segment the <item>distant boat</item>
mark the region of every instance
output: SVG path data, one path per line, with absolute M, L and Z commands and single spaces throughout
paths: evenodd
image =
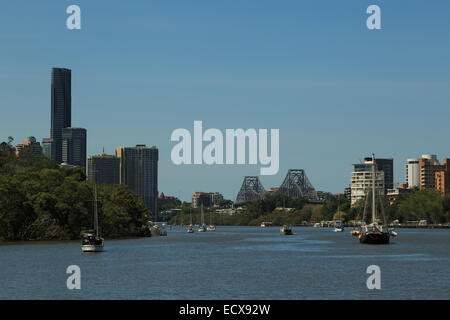
M 283 225 L 281 229 L 280 230 L 280 234 L 283 235 L 291 235 L 293 234 L 292 229 L 290 225 Z
M 391 234 L 389 232 L 387 226 L 378 223 L 376 217 L 376 193 L 375 189 L 376 175 L 376 161 L 373 153 L 371 162 L 372 184 L 371 188 L 372 202 L 372 222 L 368 225 L 362 225 L 359 231 L 352 230 L 352 235 L 357 235 L 359 239 L 361 244 L 389 244 Z M 366 205 L 367 203 L 369 193 L 367 193 L 366 198 Z M 366 209 L 367 205 L 363 208 Z
M 208 227 L 207 226 L 207 231 L 216 231 L 216 227 L 213 225 L 212 220 L 212 213 L 210 209 L 210 223 Z
M 198 229 L 198 232 L 205 232 L 207 231 L 204 221 L 204 217 L 203 204 L 201 206 L 201 224 Z
M 262 228 L 267 227 L 268 227 L 272 226 L 272 222 L 263 222 L 265 221 L 261 222 L 260 227 L 264 227 Z
M 285 224 L 285 226 L 284 224 L 280 230 L 280 234 L 283 235 L 292 235 L 292 229 L 291 225 Z M 283 199 L 283 214 L 285 211 L 285 199 Z
M 167 232 L 164 227 L 165 226 L 159 225 L 156 223 L 154 223 L 151 221 L 148 222 L 149 228 L 150 232 L 151 230 L 151 235 L 154 236 L 167 236 Z
M 338 203 L 339 220 L 336 222 L 334 232 L 343 232 L 344 230 L 344 226 L 342 224 L 341 219 L 341 215 L 339 205 Z
M 187 233 L 194 233 L 194 228 L 192 224 L 192 212 L 190 212 L 190 224 L 187 229 Z
M 100 237 L 98 221 L 97 198 L 97 192 L 96 185 L 94 182 L 94 229 L 85 231 L 82 234 L 82 252 L 102 252 L 104 245 L 104 239 Z

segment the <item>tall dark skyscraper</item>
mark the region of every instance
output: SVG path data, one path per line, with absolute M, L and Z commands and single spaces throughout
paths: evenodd
M 83 128 L 62 128 L 62 162 L 67 164 L 72 165 L 78 166 L 86 168 L 87 130 Z
M 103 152 L 102 154 L 88 157 L 88 179 L 98 184 L 120 184 L 119 176 L 120 164 L 120 159 L 117 157 L 112 155 L 108 155 Z
M 62 68 L 52 68 L 51 98 L 51 139 L 53 139 L 54 154 L 55 160 L 59 163 L 63 162 L 62 155 L 62 128 L 71 127 L 71 70 Z
M 158 175 L 158 149 L 155 147 L 147 147 L 144 145 L 138 145 L 135 147 L 122 147 L 116 148 L 116 155 L 120 160 L 119 179 L 121 184 L 127 184 L 131 190 L 138 194 L 151 212 L 154 219 L 157 219 Z

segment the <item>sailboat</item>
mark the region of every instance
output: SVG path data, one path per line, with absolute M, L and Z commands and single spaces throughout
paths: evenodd
M 187 233 L 194 233 L 194 230 L 192 222 L 192 213 L 190 210 L 190 224 L 187 229 Z
M 344 230 L 344 226 L 342 225 L 341 218 L 341 214 L 339 206 L 339 202 L 338 205 L 339 219 L 336 223 L 335 227 L 334 232 L 343 232 Z
M 361 243 L 366 244 L 389 244 L 391 234 L 386 226 L 378 223 L 376 219 L 376 194 L 375 190 L 376 176 L 376 163 L 374 154 L 373 153 L 371 163 L 372 184 L 371 188 L 372 202 L 372 221 L 370 224 L 361 226 L 360 230 L 356 231 L 352 231 L 351 235 L 357 235 Z M 367 199 L 368 193 L 365 200 L 367 204 Z M 365 211 L 364 214 L 365 217 Z
M 149 220 L 147 224 L 152 236 L 167 236 L 167 232 L 163 224 L 159 222 L 158 224 L 157 208 L 154 214 L 154 218 L 155 222 Z
M 210 222 L 208 228 L 207 226 L 207 231 L 216 231 L 216 227 L 212 224 L 212 213 L 210 210 Z
M 204 221 L 204 217 L 203 204 L 201 206 L 201 224 L 198 229 L 198 232 L 205 232 L 207 231 L 206 228 Z
M 100 237 L 98 222 L 97 194 L 96 184 L 94 182 L 94 199 L 95 197 L 94 204 L 94 229 L 92 230 L 83 231 L 82 236 L 82 252 L 99 252 L 103 251 L 104 243 L 104 239 Z

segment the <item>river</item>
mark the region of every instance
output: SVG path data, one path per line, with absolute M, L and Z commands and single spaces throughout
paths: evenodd
M 0 245 L 0 299 L 450 299 L 450 230 L 397 229 L 399 236 L 388 245 L 364 245 L 349 234 L 350 228 L 338 234 L 327 228 L 294 227 L 294 236 L 280 236 L 278 227 L 226 227 L 218 226 L 215 232 L 187 234 L 182 227 L 168 228 L 168 237 L 159 237 L 105 241 L 105 251 L 101 253 L 81 253 L 80 241 L 35 242 L 6 244 Z M 69 265 L 78 265 L 81 271 L 81 290 L 69 290 L 66 285 L 67 277 L 66 270 Z M 365 284 L 369 276 L 366 272 L 368 265 L 378 265 L 381 271 L 381 289 L 369 290 Z

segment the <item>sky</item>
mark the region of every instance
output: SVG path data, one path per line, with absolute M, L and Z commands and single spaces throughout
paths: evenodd
M 281 184 L 288 169 L 305 169 L 309 179 L 317 190 L 342 193 L 349 184 L 352 165 L 373 153 L 378 157 L 394 158 L 394 181 L 403 184 L 406 159 L 419 157 L 423 154 L 437 154 L 439 159 L 450 156 L 449 118 L 450 112 L 450 2 L 446 0 L 423 1 L 413 0 L 382 1 L 378 0 L 310 1 L 225 0 L 161 1 L 40 1 L 4 0 L 0 4 L 0 142 L 13 135 L 17 144 L 30 135 L 40 140 L 50 136 L 50 105 L 51 67 L 62 67 L 72 69 L 72 126 L 86 128 L 88 133 L 88 155 L 99 154 L 104 146 L 106 153 L 113 154 L 116 147 L 143 144 L 159 147 L 159 191 L 188 200 L 195 191 L 217 191 L 234 201 L 245 176 L 259 175 L 260 165 L 174 165 L 169 155 L 175 143 L 170 141 L 171 132 L 180 127 L 193 132 L 194 119 L 203 121 L 204 129 L 280 129 L 280 167 L 277 175 L 259 176 L 266 190 Z M 367 7 L 373 3 L 381 8 L 381 30 L 370 30 L 366 27 Z M 68 30 L 66 8 L 73 3 L 81 7 L 81 30 Z

